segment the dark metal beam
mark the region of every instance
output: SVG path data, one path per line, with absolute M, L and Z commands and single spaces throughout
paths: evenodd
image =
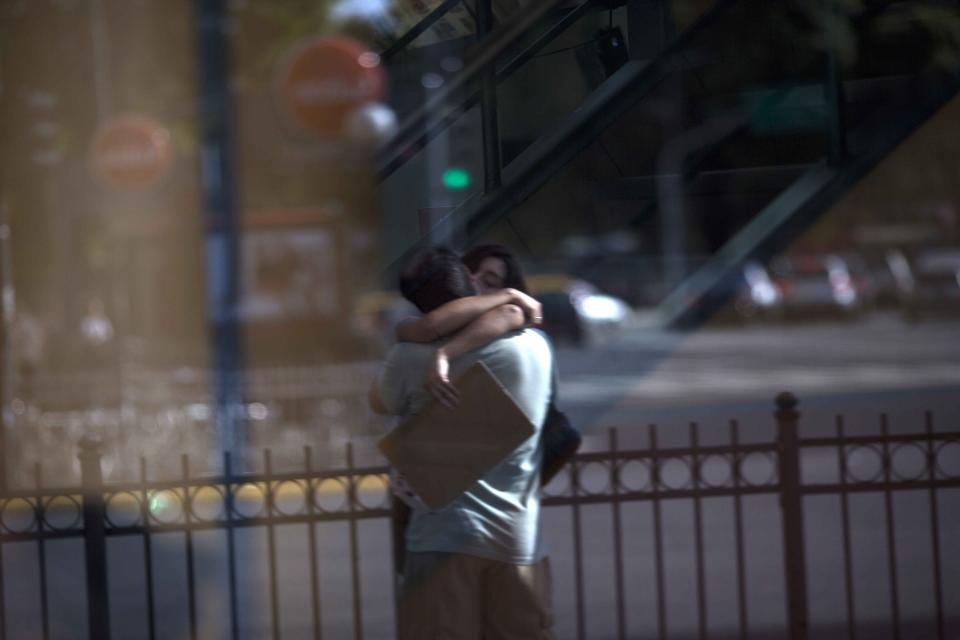
M 508 77 L 520 67 L 535 56 L 536 54 L 578 20 L 592 7 L 593 0 L 584 0 L 577 6 L 568 12 L 522 52 L 498 69 L 496 75 L 498 82 Z
M 479 53 L 458 76 L 433 93 L 426 103 L 409 116 L 400 126 L 397 135 L 379 154 L 378 175 L 382 180 L 402 165 L 431 138 L 438 133 L 435 122 L 453 122 L 468 106 L 461 100 L 453 100 L 466 88 L 481 78 L 483 72 L 545 15 L 566 0 L 543 0 L 528 4 L 512 22 L 503 24 L 500 28 L 490 33 L 478 47 Z
M 423 33 L 431 28 L 435 23 L 463 0 L 445 0 L 429 13 L 415 25 L 387 47 L 380 55 L 382 61 L 387 62 L 398 54 Z
M 383 180 L 406 163 L 415 154 L 426 146 L 431 140 L 449 127 L 464 113 L 468 111 L 480 102 L 482 94 L 481 89 L 473 89 L 457 107 L 430 120 L 425 125 L 419 136 L 412 139 L 406 144 L 395 144 L 382 154 L 378 174 L 379 179 Z M 581 4 L 566 13 L 545 33 L 523 51 L 497 70 L 495 76 L 497 85 L 503 82 L 571 25 L 582 17 L 592 6 L 595 0 L 584 0 Z M 399 133 L 396 139 L 401 137 Z M 495 64 L 495 60 L 490 63 Z
M 382 275 L 388 281 L 392 280 L 406 256 L 425 244 L 428 237 L 464 237 L 470 243 L 503 216 L 528 198 L 626 112 L 644 95 L 660 84 L 663 78 L 684 68 L 685 63 L 677 54 L 725 13 L 738 0 L 719 0 L 695 24 L 673 42 L 663 55 L 650 62 L 630 61 L 587 97 L 583 104 L 548 134 L 534 142 L 504 169 L 502 187 L 491 194 L 472 196 L 437 223 L 432 234 L 422 238 L 401 255 L 393 256 Z

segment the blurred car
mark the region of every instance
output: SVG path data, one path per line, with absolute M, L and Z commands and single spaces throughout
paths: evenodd
M 810 254 L 806 255 L 780 256 L 771 262 L 773 277 L 782 294 L 784 315 L 788 317 L 833 316 L 853 318 L 858 316 L 870 306 L 869 281 L 863 273 L 855 274 L 848 260 L 836 254 Z
M 580 346 L 588 344 L 600 336 L 607 335 L 620 329 L 632 315 L 632 310 L 628 304 L 619 298 L 605 294 L 588 282 L 561 274 L 538 274 L 529 276 L 526 280 L 531 294 L 540 301 L 543 307 L 543 329 L 554 340 Z
M 748 262 L 743 265 L 742 269 L 733 275 L 728 285 L 732 289 L 728 292 L 732 303 L 731 307 L 737 318 L 741 320 L 775 320 L 781 318 L 782 312 L 783 296 L 778 286 L 774 283 L 767 270 L 762 264 L 755 262 Z
M 895 273 L 897 256 L 903 257 L 901 252 L 894 250 L 883 252 L 868 252 L 862 255 L 859 260 L 851 263 L 855 270 L 854 278 L 860 275 L 856 272 L 857 266 L 861 265 L 868 284 L 870 306 L 875 309 L 881 309 L 890 310 L 899 308 L 901 301 Z
M 890 295 L 890 289 L 893 285 L 893 278 L 888 266 L 881 266 L 869 261 L 859 253 L 847 253 L 837 256 L 846 266 L 851 283 L 858 295 L 860 311 L 866 311 L 876 309 L 881 296 L 885 294 Z
M 952 249 L 935 249 L 919 252 L 911 261 L 902 252 L 893 252 L 888 257 L 895 279 L 900 303 L 905 317 L 909 320 L 915 320 L 924 315 L 960 312 L 960 250 Z
M 707 322 L 722 324 L 778 320 L 782 314 L 782 295 L 766 269 L 760 262 L 748 261 L 740 267 L 729 270 L 705 291 L 698 290 L 696 285 L 681 284 L 682 313 L 671 323 L 677 327 L 693 328 Z

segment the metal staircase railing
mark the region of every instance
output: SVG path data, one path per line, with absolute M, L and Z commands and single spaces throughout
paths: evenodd
M 925 95 L 914 95 L 907 105 L 897 104 L 882 110 L 867 121 L 852 129 L 845 140 L 850 150 L 841 157 L 829 155 L 820 163 L 808 169 L 761 211 L 717 252 L 686 278 L 661 302 L 656 311 L 659 323 L 664 326 L 691 327 L 710 316 L 725 300 L 712 294 L 748 260 L 768 261 L 808 228 L 855 184 L 939 109 L 960 92 L 960 74 L 937 85 Z
M 405 256 L 438 237 L 459 238 L 466 244 L 476 238 L 509 210 L 524 201 L 637 102 L 645 93 L 658 85 L 665 76 L 682 69 L 685 64 L 682 54 L 689 43 L 723 16 L 739 0 L 718 0 L 656 58 L 650 62 L 629 61 L 589 95 L 581 106 L 550 133 L 538 139 L 503 169 L 503 176 L 497 188 L 469 198 L 435 224 L 433 228 L 400 255 L 392 256 L 385 270 L 384 277 L 393 278 Z M 450 83 L 404 124 L 396 138 L 381 157 L 380 178 L 388 176 L 475 102 L 476 92 L 470 96 L 474 101 L 449 104 L 450 97 L 476 77 L 539 18 L 527 15 L 503 39 L 500 46 L 485 51 L 472 62 L 457 79 Z M 527 61 L 558 33 L 582 15 L 593 1 L 586 0 L 573 9 L 525 50 L 506 63 L 496 75 L 501 81 Z M 545 11 L 561 2 L 544 3 Z
M 394 41 L 380 53 L 380 58 L 384 63 L 388 62 L 414 42 L 418 37 L 427 31 L 456 6 L 465 0 L 445 0 L 432 10 L 416 24 Z
M 785 244 L 785 238 L 806 228 L 833 202 L 957 90 L 955 84 L 947 83 L 905 109 L 881 110 L 879 122 L 857 122 L 849 129 L 844 120 L 844 88 L 835 57 L 825 50 L 821 78 L 812 82 L 822 84 L 825 116 L 821 133 L 825 145 L 820 163 L 793 165 L 794 175 L 774 201 L 761 208 L 750 223 L 692 275 L 679 274 L 676 289 L 660 304 L 660 315 L 669 325 L 689 321 L 691 302 L 704 299 L 747 259 L 766 256 Z M 454 244 L 469 244 L 531 196 L 669 76 L 688 70 L 696 61 L 697 39 L 734 8 L 749 10 L 751 5 L 741 0 L 718 0 L 650 62 L 630 60 L 589 95 L 579 108 L 517 156 L 494 180 L 487 179 L 485 192 L 472 194 L 401 255 L 392 256 L 385 275 L 393 275 L 406 254 L 438 237 L 453 239 Z M 592 0 L 585 0 L 569 10 L 522 51 L 498 66 L 499 59 L 553 8 L 562 2 L 544 3 L 526 11 L 515 21 L 489 36 L 488 43 L 466 69 L 405 122 L 398 136 L 380 156 L 380 178 L 389 175 L 485 95 L 475 82 L 485 74 L 500 83 L 591 8 Z M 751 113 L 741 108 L 724 131 L 680 160 L 678 176 L 681 194 L 685 184 L 697 178 L 716 146 L 744 133 L 768 111 L 776 108 L 792 89 L 789 85 L 772 90 L 768 99 Z M 850 21 L 856 31 L 893 3 L 873 3 Z M 646 213 L 669 206 L 657 188 L 652 197 L 639 208 Z M 650 176 L 658 184 L 662 176 Z
M 378 154 L 377 173 L 381 180 L 388 177 L 464 113 L 483 99 L 489 108 L 495 105 L 495 98 L 490 90 L 484 91 L 479 85 L 484 75 L 492 73 L 494 85 L 501 82 L 586 12 L 595 0 L 584 0 L 562 17 L 530 46 L 497 71 L 496 62 L 549 13 L 570 0 L 541 0 L 526 5 L 512 20 L 489 32 L 477 46 L 478 53 L 459 74 L 432 95 L 425 103 L 406 118 L 400 125 L 397 133 Z M 442 10 L 448 11 L 458 3 L 447 0 L 423 20 L 434 22 L 442 16 L 437 14 Z M 410 42 L 430 25 L 422 29 L 419 25 L 400 38 L 405 42 Z

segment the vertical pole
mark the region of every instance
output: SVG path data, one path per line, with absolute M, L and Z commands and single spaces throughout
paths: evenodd
M 363 640 L 364 634 L 363 629 L 362 596 L 358 534 L 357 512 L 359 507 L 357 486 L 358 482 L 358 477 L 355 473 L 354 455 L 352 442 L 348 442 L 346 451 L 348 478 L 348 494 L 347 498 L 350 518 L 349 523 L 350 553 L 352 580 L 353 612 L 354 622 L 354 640 Z
M 740 631 L 739 636 L 741 640 L 746 640 L 749 628 L 746 589 L 746 577 L 743 526 L 743 518 L 741 484 L 740 454 L 739 423 L 733 419 L 730 424 L 730 437 L 731 445 L 734 450 L 733 486 L 734 490 L 734 515 L 737 575 L 738 615 Z
M 99 640 L 110 640 L 110 633 L 106 557 L 105 508 L 101 467 L 100 441 L 90 438 L 84 438 L 80 443 L 80 452 L 81 476 L 83 491 L 83 512 L 88 612 L 89 637 Z
M 678 286 L 685 276 L 688 268 L 687 248 L 689 231 L 686 212 L 684 171 L 687 156 L 708 141 L 701 142 L 685 133 L 687 124 L 683 75 L 675 66 L 679 59 L 673 55 L 666 67 L 672 69 L 663 77 L 664 91 L 658 99 L 663 102 L 663 113 L 659 123 L 667 142 L 662 147 L 657 162 L 657 206 L 660 228 L 661 272 L 660 295 L 667 295 Z M 632 60 L 651 60 L 662 55 L 673 37 L 675 29 L 672 16 L 672 3 L 667 0 L 629 0 L 627 6 L 629 53 Z
M 215 421 L 221 451 L 233 451 L 235 464 L 242 467 L 244 459 L 242 449 L 245 442 L 241 409 L 243 405 L 241 340 L 238 312 L 239 290 L 239 250 L 232 163 L 228 48 L 225 35 L 226 12 L 224 0 L 201 0 L 199 4 L 199 39 L 201 158 L 201 172 L 207 234 L 205 251 L 206 257 L 207 312 L 213 347 L 215 374 L 213 394 L 216 407 Z
M 108 31 L 106 26 L 105 13 L 102 0 L 92 0 L 90 4 L 89 27 L 92 46 L 94 78 L 93 86 L 97 117 L 98 122 L 103 122 L 112 111 L 110 84 L 110 57 Z
M 495 61 L 491 61 L 484 70 L 482 76 L 482 85 L 481 108 L 485 183 L 484 192 L 489 193 L 500 187 L 501 182 L 501 161 L 498 116 L 496 92 Z M 478 39 L 482 40 L 492 29 L 494 19 L 492 7 L 492 0 L 477 0 L 477 14 L 476 19 Z
M 887 413 L 881 414 L 881 430 L 883 459 L 884 495 L 884 510 L 887 544 L 887 556 L 889 572 L 891 629 L 894 640 L 900 640 L 901 636 L 899 587 L 898 582 L 898 570 L 893 498 L 890 486 L 892 479 L 891 459 L 889 445 L 889 427 Z
M 196 577 L 194 545 L 192 522 L 192 505 L 190 487 L 189 460 L 187 454 L 181 454 L 181 469 L 182 485 L 180 489 L 182 496 L 183 513 L 185 529 L 184 533 L 188 608 L 188 618 L 191 640 L 198 640 L 198 622 L 196 587 Z
M 12 275 L 11 228 L 8 222 L 8 211 L 6 202 L 0 194 L 0 497 L 7 492 L 8 472 L 7 436 L 13 428 L 12 393 L 11 376 L 13 372 L 12 342 L 11 333 L 13 317 L 14 292 Z M 7 616 L 5 602 L 5 578 L 2 560 L 4 546 L 0 543 L 0 640 L 6 640 L 6 626 Z M 5 176 L 0 173 L 0 184 Z M 0 171 L 4 168 L 0 162 Z
M 394 570 L 394 577 L 393 581 L 394 593 L 395 630 L 396 636 L 400 637 L 400 608 L 401 604 L 404 568 L 406 556 L 406 548 L 405 535 L 411 513 L 410 507 L 395 495 L 390 494 L 390 509 L 391 553 Z
M 6 491 L 8 478 L 7 457 L 7 437 L 13 426 L 13 415 L 10 403 L 12 399 L 12 377 L 14 362 L 11 336 L 14 308 L 14 294 L 12 274 L 11 239 L 11 228 L 7 220 L 8 214 L 6 201 L 0 200 L 0 496 Z
M 666 640 L 668 636 L 668 624 L 666 607 L 663 530 L 660 493 L 664 488 L 661 482 L 660 459 L 656 457 L 657 449 L 657 426 L 652 424 L 648 426 L 648 448 L 651 454 L 650 461 L 650 472 L 651 476 L 650 485 L 653 493 L 652 504 L 653 517 L 655 573 L 657 601 L 658 636 L 659 640 Z
M 617 640 L 624 640 L 627 636 L 626 629 L 624 587 L 624 564 L 621 504 L 620 498 L 621 480 L 621 470 L 618 452 L 618 433 L 616 427 L 611 427 L 608 432 L 611 457 L 611 476 L 614 544 L 615 570 L 615 590 L 617 606 Z
M 225 511 L 226 526 L 230 613 L 231 640 L 236 640 L 239 636 L 239 609 L 237 589 L 237 558 L 234 526 L 235 508 L 235 491 L 236 487 L 234 483 L 232 462 L 230 452 L 223 452 Z
M 847 631 L 849 640 L 856 640 L 856 622 L 851 531 L 849 511 L 849 501 L 847 489 L 847 481 L 849 476 L 847 464 L 847 448 L 845 442 L 844 419 L 839 414 L 836 418 L 837 454 L 839 466 L 838 470 L 841 487 L 840 498 L 843 545 L 845 592 L 847 620 Z
M 306 501 L 309 518 L 308 527 L 308 542 L 310 569 L 311 599 L 313 622 L 313 640 L 322 640 L 320 584 L 316 534 L 316 488 L 320 483 L 314 484 L 313 477 L 312 450 L 310 446 L 304 446 L 305 469 L 307 478 L 307 492 Z
M 7 640 L 6 625 L 7 618 L 5 593 L 5 571 L 3 565 L 3 544 L 0 542 L 0 640 Z
M 801 488 L 799 438 L 797 433 L 799 413 L 796 409 L 798 402 L 795 396 L 787 391 L 777 395 L 775 415 L 778 427 L 778 445 L 782 517 L 789 640 L 807 640 L 807 611 L 802 493 Z
M 266 526 L 268 554 L 268 583 L 270 595 L 271 637 L 274 640 L 279 640 L 281 636 L 280 625 L 280 610 L 278 589 L 276 544 L 273 520 L 275 513 L 275 502 L 274 495 L 275 485 L 273 480 L 271 450 L 266 448 L 263 452 L 263 457 L 266 480 L 266 487 L 265 496 L 267 520 Z
M 699 438 L 699 428 L 696 422 L 691 422 L 689 428 L 691 447 L 694 451 L 692 468 L 693 484 L 695 494 L 693 498 L 694 516 L 695 551 L 695 563 L 697 579 L 698 639 L 707 640 L 708 616 L 706 598 L 706 583 L 705 570 L 704 537 L 701 493 L 701 464 Z
M 154 584 L 150 503 L 150 493 L 147 487 L 148 477 L 145 457 L 140 457 L 140 483 L 143 488 L 139 495 L 142 519 L 144 531 L 143 536 L 144 570 L 147 606 L 147 627 L 149 640 L 156 640 L 156 603 Z
M 841 71 L 836 51 L 836 43 L 843 35 L 837 32 L 836 27 L 830 27 L 838 22 L 840 16 L 834 15 L 827 15 L 824 22 L 827 26 L 825 35 L 827 43 L 825 57 L 824 80 L 824 95 L 828 144 L 827 155 L 829 164 L 835 166 L 845 159 L 847 155 L 846 134 L 843 115 L 844 98 Z M 833 14 L 837 13 L 837 8 L 832 2 L 822 2 L 820 8 L 824 13 Z
M 574 575 L 576 606 L 576 640 L 583 640 L 587 637 L 586 632 L 586 624 L 585 601 L 583 578 L 584 573 L 583 564 L 582 522 L 580 506 L 580 465 L 575 457 L 569 462 L 570 471 L 571 493 L 573 500 L 571 507 L 573 524 L 574 564 Z
M 945 632 L 943 597 L 943 582 L 941 572 L 941 547 L 939 530 L 940 524 L 937 492 L 935 485 L 937 478 L 937 472 L 936 459 L 937 451 L 934 445 L 933 414 L 928 409 L 925 413 L 925 432 L 927 440 L 927 455 L 928 491 L 932 544 L 933 574 L 937 631 L 937 640 L 942 640 L 946 637 Z
M 49 590 L 47 576 L 47 565 L 46 542 L 44 534 L 45 527 L 43 498 L 38 498 L 34 504 L 34 516 L 36 520 L 39 537 L 37 541 L 39 566 L 42 640 L 50 640 L 50 623 Z M 43 490 L 42 468 L 40 462 L 35 464 L 34 472 L 37 490 Z

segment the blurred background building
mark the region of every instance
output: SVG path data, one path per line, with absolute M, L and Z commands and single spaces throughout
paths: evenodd
M 954 96 L 960 59 L 960 19 L 952 2 L 829 1 L 820 3 L 692 0 L 451 2 L 410 0 L 269 1 L 265 0 L 3 0 L 0 4 L 0 67 L 2 164 L 0 242 L 4 329 L 2 380 L 6 478 L 29 483 L 34 460 L 52 475 L 75 473 L 74 448 L 81 435 L 96 432 L 107 441 L 115 474 L 131 473 L 144 453 L 161 473 L 184 449 L 208 455 L 270 444 L 295 451 L 308 442 L 326 450 L 379 428 L 361 397 L 400 306 L 390 291 L 397 262 L 417 243 L 439 240 L 461 248 L 486 240 L 515 246 L 544 296 L 560 308 L 546 327 L 563 343 L 603 349 L 611 336 L 763 321 L 774 324 L 812 316 L 846 322 L 880 313 L 909 322 L 957 307 L 960 110 Z M 616 374 L 639 379 L 650 368 L 622 366 Z

